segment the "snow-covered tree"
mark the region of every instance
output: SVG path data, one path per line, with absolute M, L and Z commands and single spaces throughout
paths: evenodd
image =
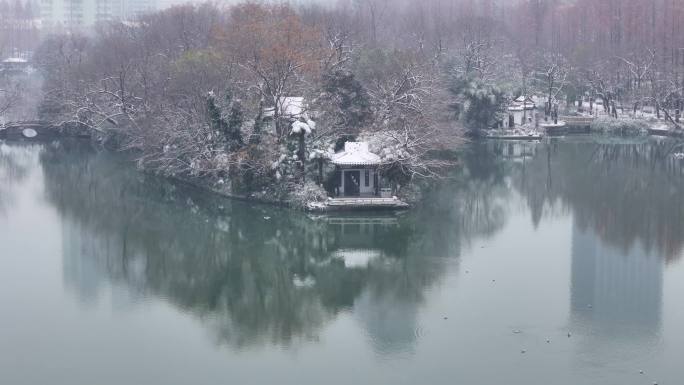
M 568 65 L 566 60 L 561 54 L 547 54 L 541 56 L 538 61 L 538 67 L 535 73 L 536 81 L 539 87 L 544 93 L 546 97 L 546 102 L 544 108 L 545 120 L 550 116 L 553 117 L 555 124 L 558 120 L 558 101 L 559 95 L 563 90 L 566 85 L 569 71 Z
M 15 105 L 19 102 L 20 96 L 20 86 L 15 82 L 11 81 L 8 79 L 0 79 L 0 116 L 4 115 L 8 111 Z
M 480 79 L 463 75 L 459 75 L 451 79 L 450 91 L 456 99 L 454 107 L 456 115 L 461 119 L 466 127 L 474 132 L 494 127 L 498 121 L 500 121 L 504 106 L 505 98 L 504 92 L 499 88 Z

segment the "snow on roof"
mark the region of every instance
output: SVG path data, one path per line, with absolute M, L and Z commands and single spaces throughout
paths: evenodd
M 364 142 L 346 142 L 345 145 L 344 151 L 336 153 L 332 157 L 332 163 L 336 165 L 357 166 L 374 165 L 378 165 L 381 163 L 381 159 L 378 155 L 371 153 L 368 149 L 368 143 Z
M 534 109 L 536 106 L 535 102 L 533 97 L 525 96 L 521 95 L 513 101 L 510 107 L 523 107 L 526 109 Z
M 508 111 L 523 111 L 523 107 L 525 110 L 532 110 L 536 108 L 535 104 L 531 103 L 525 103 L 524 107 L 523 106 L 522 104 L 513 104 L 508 107 L 507 108 Z
M 535 109 L 536 108 L 536 104 L 528 99 L 524 102 L 523 101 L 522 96 L 521 96 L 508 106 L 508 110 L 511 111 L 521 111 L 524 109 L 523 108 L 527 110 Z
M 521 103 L 525 101 L 528 102 L 533 102 L 533 98 L 528 96 L 526 97 L 522 95 L 515 99 L 515 102 L 517 102 Z
M 27 63 L 27 60 L 22 58 L 15 57 L 11 57 L 1 61 L 4 63 Z

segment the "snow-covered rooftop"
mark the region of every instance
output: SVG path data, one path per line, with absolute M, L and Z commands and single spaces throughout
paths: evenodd
M 531 102 L 527 101 L 529 102 L 521 103 L 515 102 L 509 105 L 507 108 L 510 111 L 522 111 L 523 109 L 528 110 L 532 110 L 536 108 L 536 107 L 535 103 Z
M 522 104 L 513 104 L 508 107 L 507 108 L 508 111 L 523 111 L 523 109 L 528 110 L 534 110 L 536 107 L 536 105 L 532 103 L 525 103 L 524 108 Z
M 12 57 L 5 59 L 1 62 L 4 63 L 27 63 L 27 60 L 22 58 L 16 57 Z
M 332 163 L 336 165 L 349 166 L 364 166 L 379 165 L 381 162 L 381 157 L 370 152 L 368 148 L 368 143 L 364 142 L 346 142 L 345 145 L 344 151 L 336 153 L 332 157 Z
M 300 118 L 308 119 L 306 112 L 305 105 L 305 99 L 302 97 L 281 97 L 278 102 L 278 110 L 281 117 L 297 119 Z M 275 113 L 275 107 L 268 107 L 264 109 L 264 117 L 273 117 Z
M 303 113 L 305 109 L 303 97 L 284 97 L 279 100 L 280 107 L 279 110 L 283 116 L 300 117 Z
M 532 97 L 526 97 L 521 95 L 512 102 L 508 107 L 508 111 L 522 111 L 524 107 L 525 110 L 535 109 L 536 105 Z

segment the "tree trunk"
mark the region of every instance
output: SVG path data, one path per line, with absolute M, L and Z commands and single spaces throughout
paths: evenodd
M 554 124 L 557 125 L 558 123 L 558 105 L 555 105 L 554 108 L 553 116 L 554 118 Z
M 546 103 L 545 104 L 545 111 L 544 109 L 545 115 L 544 119 L 546 123 L 548 120 L 548 118 L 551 113 L 551 99 L 550 95 Z
M 318 158 L 318 172 L 319 174 L 318 179 L 319 177 L 318 183 L 319 185 L 323 183 L 323 159 Z
M 261 140 L 261 132 L 263 121 L 263 99 L 259 103 L 257 116 L 255 117 L 252 134 L 250 137 L 249 142 L 251 144 L 259 144 Z
M 306 181 L 305 176 L 305 164 L 306 158 L 305 160 L 306 150 L 305 137 L 305 133 L 303 130 L 302 133 L 298 135 L 298 150 L 297 155 L 299 159 L 300 165 L 300 169 L 302 181 L 304 182 Z
M 663 111 L 665 115 L 665 119 L 674 125 L 676 129 L 681 130 L 682 128 L 682 127 L 678 122 L 674 121 L 665 108 Z

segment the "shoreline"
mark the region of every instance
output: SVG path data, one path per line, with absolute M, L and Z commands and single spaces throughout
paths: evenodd
M 136 172 L 165 179 L 172 183 L 195 189 L 218 197 L 242 202 L 253 203 L 288 209 L 302 212 L 323 214 L 333 212 L 376 212 L 401 211 L 411 208 L 412 206 L 397 199 L 398 204 L 393 206 L 386 204 L 366 207 L 362 206 L 353 206 L 341 207 L 327 204 L 332 198 L 325 201 L 313 202 L 302 207 L 293 204 L 293 201 L 287 200 L 270 199 L 262 197 L 231 193 L 215 188 L 199 179 L 189 178 L 160 174 L 150 170 L 136 168 L 132 159 L 127 159 L 127 163 L 134 168 Z M 51 132 L 47 134 L 43 134 L 32 138 L 27 138 L 18 133 L 7 135 L 0 135 L 0 141 L 8 142 L 14 144 L 47 144 L 57 141 L 75 141 L 89 146 L 96 151 L 104 151 L 116 154 L 117 151 L 102 147 L 98 149 L 91 136 L 65 134 L 61 132 Z M 52 128 L 58 127 L 52 124 Z
M 335 212 L 376 212 L 403 211 L 414 208 L 420 204 L 420 199 L 411 199 L 407 201 L 400 199 L 396 199 L 396 205 L 385 202 L 365 205 L 352 202 L 331 202 L 332 197 L 328 197 L 326 201 L 313 201 L 303 205 L 295 204 L 294 200 L 271 199 L 271 195 L 264 190 L 251 192 L 247 194 L 236 194 L 214 186 L 210 178 L 189 178 L 167 175 L 135 166 L 133 155 L 128 154 L 127 163 L 134 168 L 136 172 L 165 179 L 173 183 L 196 189 L 204 193 L 208 193 L 214 196 L 242 202 L 253 203 L 294 210 L 299 212 L 325 214 Z M 46 144 L 52 142 L 73 141 L 86 144 L 96 151 L 124 154 L 126 153 L 100 145 L 96 141 L 96 135 L 84 135 L 81 127 L 66 127 L 41 121 L 39 135 L 32 138 L 23 137 L 20 131 L 24 128 L 34 128 L 14 124 L 11 129 L 16 132 L 8 132 L 8 130 L 0 130 L 0 140 L 12 143 L 41 143 Z M 564 137 L 585 136 L 595 134 L 600 136 L 604 135 L 622 137 L 662 138 L 662 135 L 654 135 L 648 132 L 631 133 L 607 132 L 590 132 L 588 133 L 570 133 L 566 135 L 548 135 L 552 138 Z M 474 142 L 487 141 L 487 137 L 471 138 Z M 343 196 L 338 200 L 345 200 Z

